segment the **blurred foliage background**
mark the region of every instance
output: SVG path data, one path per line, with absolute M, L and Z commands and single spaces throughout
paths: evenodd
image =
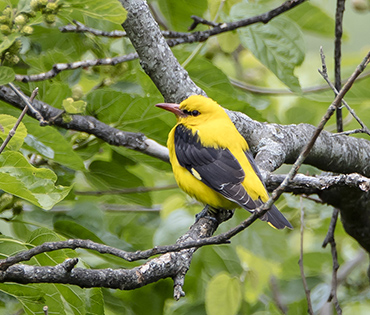
M 0 200 L 0 257 L 4 258 L 17 252 L 46 242 L 74 238 L 88 239 L 126 250 L 146 249 L 158 245 L 172 243 L 187 230 L 202 207 L 177 188 L 169 164 L 122 147 L 113 147 L 90 135 L 51 127 L 40 127 L 37 121 L 25 116 L 17 135 L 0 156 L 1 195 Z M 330 249 L 321 247 L 331 218 L 331 208 L 300 197 L 286 194 L 276 204 L 296 228 L 291 231 L 276 231 L 260 221 L 235 237 L 230 245 L 210 246 L 199 249 L 194 257 L 184 285 L 186 296 L 176 303 L 172 297 L 172 280 L 167 279 L 133 291 L 122 291 L 96 288 L 89 289 L 57 284 L 24 285 L 11 283 L 0 283 L 0 314 L 41 314 L 43 305 L 49 306 L 49 314 L 209 314 L 281 314 L 277 300 L 285 307 L 286 314 L 306 314 L 307 306 L 298 264 L 300 248 L 300 210 L 305 212 L 304 247 L 304 266 L 315 312 L 322 310 L 330 291 L 332 264 Z M 329 70 L 333 74 L 333 55 L 335 2 L 314 0 L 303 4 L 265 25 L 257 24 L 211 38 L 206 42 L 174 47 L 173 51 L 194 81 L 211 97 L 228 109 L 242 111 L 254 119 L 284 124 L 318 123 L 333 98 L 333 94 L 325 85 L 317 70 L 321 65 L 318 47 L 323 46 Z M 14 74 L 34 74 L 49 71 L 54 64 L 124 55 L 134 51 L 128 38 L 110 38 L 78 33 L 61 33 L 58 28 L 75 20 L 104 31 L 119 30 L 126 14 L 117 0 L 60 0 L 53 2 L 38 0 L 5 0 L 0 3 L 0 51 L 2 62 L 0 77 L 1 85 L 14 79 Z M 112 66 L 101 66 L 62 72 L 50 80 L 17 84 L 28 96 L 34 88 L 39 87 L 38 98 L 54 107 L 66 110 L 65 120 L 72 113 L 91 115 L 105 123 L 125 131 L 140 132 L 162 144 L 166 143 L 167 135 L 176 119 L 153 106 L 164 99 L 136 60 Z M 210 20 L 228 22 L 265 12 L 279 5 L 282 1 L 204 0 L 179 1 L 153 0 L 148 2 L 164 26 L 171 30 L 185 32 L 192 22 L 190 15 L 198 15 Z M 370 310 L 370 292 L 366 273 L 367 261 L 360 246 L 346 234 L 339 223 L 335 234 L 339 255 L 341 281 L 337 296 L 345 314 L 368 314 Z M 368 0 L 353 0 L 346 3 L 341 77 L 346 78 L 363 58 L 370 46 L 368 32 L 370 25 Z M 128 263 L 119 259 L 85 250 L 64 250 L 40 255 L 25 263 L 45 265 L 54 265 L 69 257 L 79 256 L 81 268 L 130 268 L 142 262 Z M 365 123 L 370 126 L 370 78 L 365 76 L 347 94 L 346 99 Z M 0 101 L 0 122 L 4 129 L 1 135 L 3 141 L 21 111 Z M 220 226 L 217 233 L 226 231 L 248 216 L 245 211 L 236 211 L 233 218 Z M 108 191 L 145 186 L 164 188 L 143 193 L 113 194 Z M 344 111 L 345 130 L 356 128 L 356 122 Z M 301 171 L 310 174 L 321 173 L 316 168 L 304 166 Z M 341 273 L 355 258 L 359 261 L 346 275 Z M 86 191 L 104 191 L 104 194 L 84 195 Z M 326 129 L 333 131 L 336 122 L 332 121 Z M 287 165 L 277 171 L 287 173 Z M 313 92 L 308 89 L 322 86 Z

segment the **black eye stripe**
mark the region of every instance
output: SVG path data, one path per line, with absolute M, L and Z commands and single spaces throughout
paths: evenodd
M 183 109 L 183 113 L 186 115 L 197 116 L 201 113 L 200 112 L 196 110 L 190 111 L 185 109 L 184 111 Z

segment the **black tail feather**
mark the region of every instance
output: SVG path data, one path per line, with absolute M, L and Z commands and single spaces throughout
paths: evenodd
M 290 229 L 294 229 L 290 223 L 284 216 L 277 208 L 274 204 L 267 213 L 260 218 L 261 220 L 266 221 L 273 227 L 277 229 L 283 229 L 286 227 Z

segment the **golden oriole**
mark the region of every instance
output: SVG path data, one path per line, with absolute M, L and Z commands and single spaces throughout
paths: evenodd
M 268 194 L 264 185 L 261 180 L 261 175 L 255 163 L 246 141 L 240 134 L 222 107 L 211 99 L 200 95 L 193 95 L 179 104 L 160 103 L 156 106 L 174 113 L 177 118 L 177 124 L 169 133 L 167 145 L 169 150 L 170 160 L 176 181 L 181 189 L 191 196 L 210 207 L 212 212 L 218 209 L 232 210 L 239 206 L 251 212 L 260 205 L 268 200 Z M 276 207 L 272 207 L 261 219 L 268 222 L 276 229 L 293 228 L 288 221 Z

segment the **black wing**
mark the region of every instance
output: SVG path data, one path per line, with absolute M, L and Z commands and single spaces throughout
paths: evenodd
M 197 134 L 192 134 L 191 130 L 181 124 L 176 127 L 175 134 L 175 149 L 177 158 L 180 165 L 186 169 L 209 187 L 218 192 L 226 198 L 236 203 L 243 208 L 251 212 L 263 203 L 260 199 L 254 200 L 249 196 L 242 184 L 245 174 L 240 164 L 228 149 L 218 149 L 210 147 L 205 147 L 201 145 L 199 138 Z M 281 229 L 286 226 L 292 228 L 291 224 L 287 220 L 274 204 L 271 208 L 261 219 L 268 222 L 276 228 Z M 262 181 L 262 177 L 258 169 L 250 152 L 246 151 L 245 153 L 255 172 Z
M 176 127 L 175 134 L 175 147 L 176 155 L 180 165 L 185 168 L 209 187 L 223 195 L 226 198 L 238 204 L 242 207 L 248 210 L 252 210 L 256 208 L 256 204 L 248 194 L 242 185 L 245 175 L 244 171 L 236 159 L 228 149 L 218 149 L 210 147 L 205 147 L 201 145 L 199 138 L 197 134 L 193 135 L 191 130 L 180 124 Z

